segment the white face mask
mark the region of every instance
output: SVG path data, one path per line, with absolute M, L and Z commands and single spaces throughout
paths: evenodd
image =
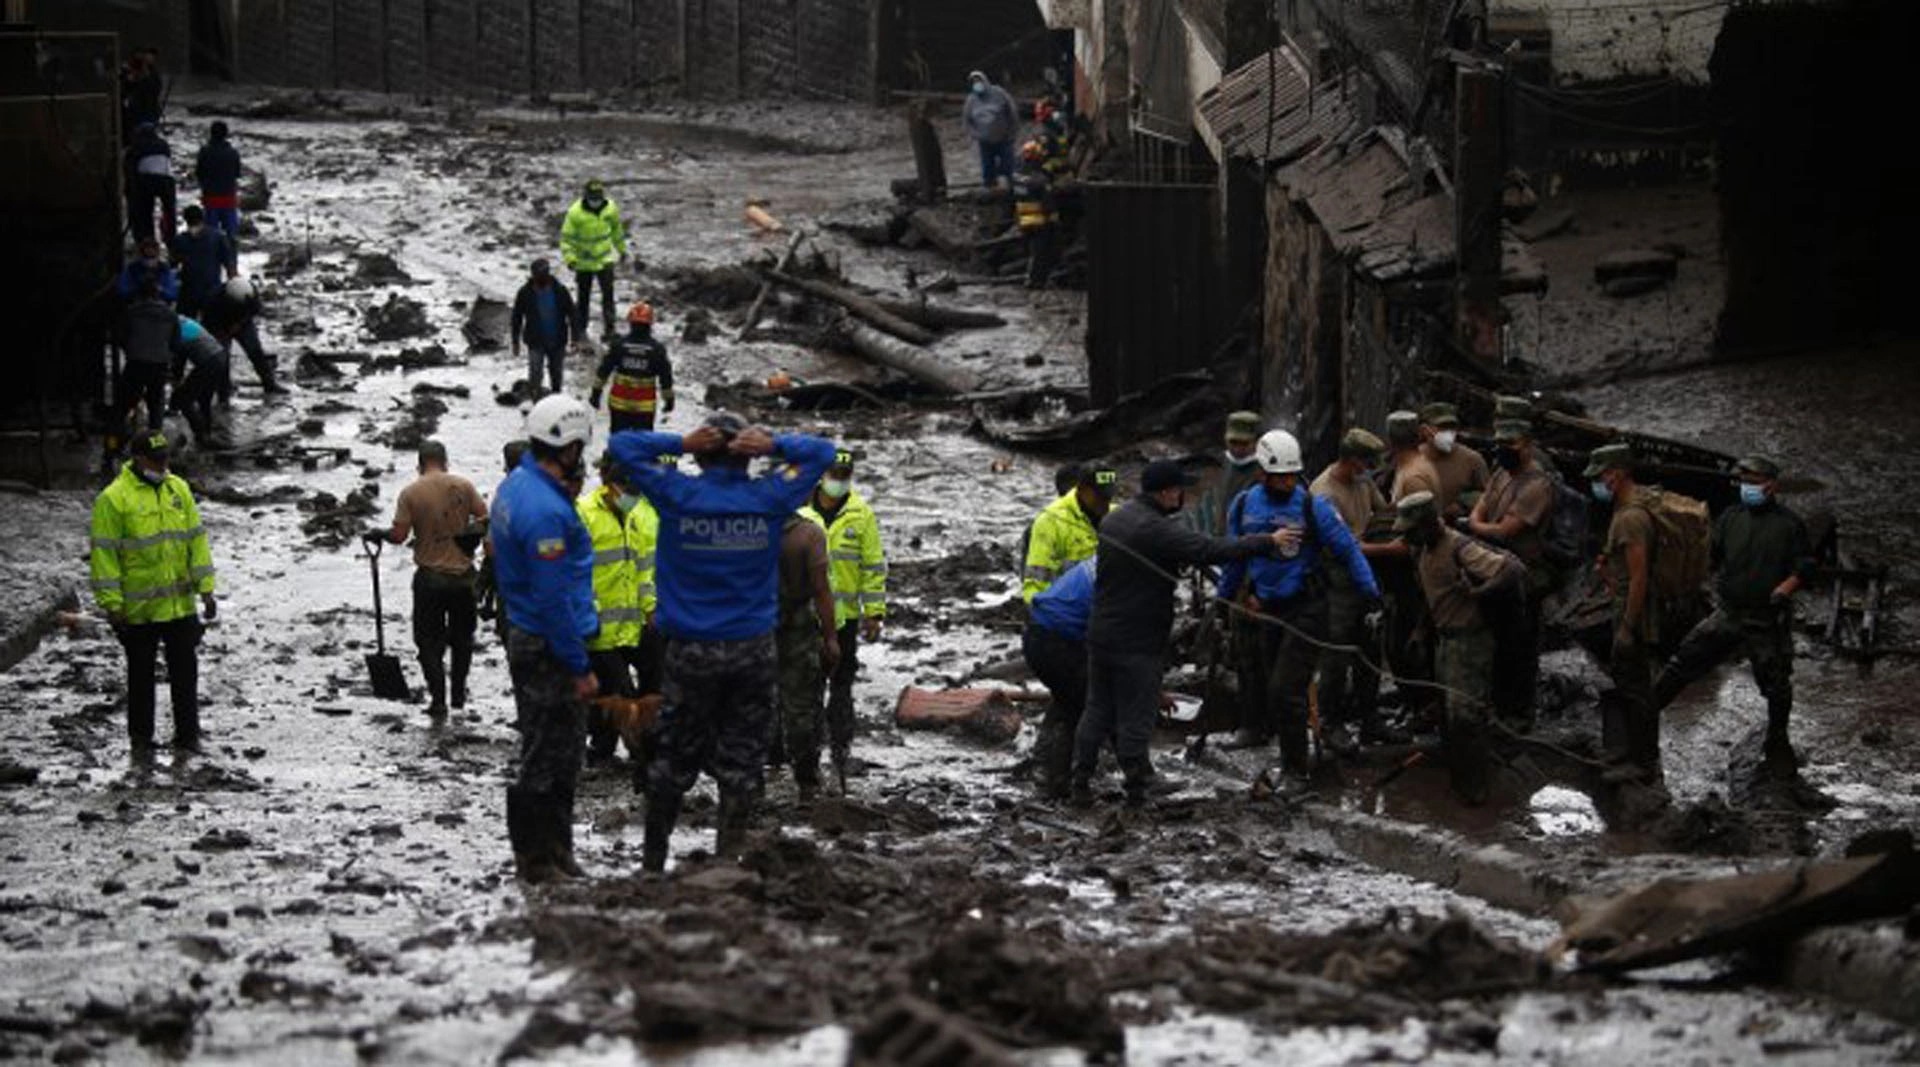
M 1250 452 L 1243 456 L 1237 455 L 1228 449 L 1224 454 L 1227 461 L 1231 466 L 1244 468 L 1255 463 L 1257 459 L 1257 454 Z
M 847 496 L 850 491 L 850 482 L 843 479 L 824 479 L 820 484 L 820 488 L 823 495 L 830 499 L 841 499 Z
M 623 514 L 632 512 L 638 505 L 640 498 L 637 494 L 623 493 L 616 498 L 616 508 Z
M 1436 431 L 1433 442 L 1436 449 L 1443 455 L 1451 453 L 1454 449 L 1457 437 L 1457 432 L 1450 429 Z

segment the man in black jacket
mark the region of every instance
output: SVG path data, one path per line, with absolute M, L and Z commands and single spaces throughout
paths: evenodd
M 528 352 L 527 399 L 535 402 L 543 396 L 541 382 L 543 366 L 551 387 L 546 392 L 560 393 L 566 348 L 574 335 L 574 302 L 568 290 L 552 273 L 549 261 L 543 258 L 532 261 L 528 280 L 516 294 L 510 321 L 510 342 L 512 354 L 517 358 L 524 342 Z
M 1149 464 L 1141 476 L 1141 495 L 1110 513 L 1100 526 L 1094 601 L 1089 627 L 1088 701 L 1076 735 L 1072 796 L 1077 804 L 1091 800 L 1091 781 L 1102 745 L 1111 738 L 1124 778 L 1128 803 L 1139 804 L 1162 785 L 1149 760 L 1148 748 L 1159 696 L 1165 651 L 1172 625 L 1177 572 L 1182 565 L 1224 563 L 1279 549 L 1291 533 L 1283 530 L 1237 538 L 1210 537 L 1173 518 L 1185 503 L 1185 489 L 1194 481 L 1176 462 L 1163 460 Z
M 237 240 L 239 219 L 238 202 L 239 185 L 242 175 L 242 166 L 239 154 L 229 140 L 229 128 L 225 122 L 217 120 L 211 124 L 208 141 L 198 150 L 195 165 L 196 181 L 200 190 L 202 206 L 210 223 L 232 240 Z

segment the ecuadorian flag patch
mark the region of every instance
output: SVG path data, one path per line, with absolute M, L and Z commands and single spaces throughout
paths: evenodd
M 560 559 L 565 555 L 566 547 L 564 538 L 554 538 L 539 540 L 534 548 L 538 559 L 549 561 Z

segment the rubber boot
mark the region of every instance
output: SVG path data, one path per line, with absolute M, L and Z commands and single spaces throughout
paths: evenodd
M 718 819 L 715 853 L 717 859 L 736 860 L 746 845 L 747 819 L 751 803 L 751 795 L 722 789 L 719 800 Z
M 465 709 L 467 697 L 467 684 L 473 653 L 471 646 L 463 647 L 456 646 L 451 649 L 450 703 L 453 709 Z
M 1068 797 L 1071 789 L 1071 765 L 1073 753 L 1073 740 L 1064 722 L 1050 714 L 1042 720 L 1034 748 L 1033 757 L 1038 769 L 1038 793 L 1044 799 L 1057 801 Z
M 570 792 L 551 794 L 549 805 L 549 838 L 551 845 L 553 866 L 559 874 L 568 879 L 581 879 L 587 876 L 575 858 L 574 849 L 574 794 Z
M 518 878 L 529 884 L 541 884 L 551 880 L 553 873 L 551 858 L 545 849 L 539 819 L 537 798 L 517 786 L 509 786 L 507 792 L 507 827 Z
M 1790 699 L 1775 699 L 1768 702 L 1768 722 L 1763 751 L 1763 765 L 1778 776 L 1789 777 L 1798 770 L 1798 759 L 1791 746 L 1789 735 L 1789 723 L 1792 705 Z
M 680 801 L 678 797 L 666 798 L 656 794 L 649 796 L 644 827 L 642 870 L 651 873 L 664 872 L 669 849 L 669 842 L 679 815 Z
M 425 712 L 431 718 L 441 718 L 447 713 L 446 692 L 446 678 L 444 665 L 438 657 L 420 656 L 419 661 L 430 700 Z

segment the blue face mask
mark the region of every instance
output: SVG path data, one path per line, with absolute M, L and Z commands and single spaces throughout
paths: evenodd
M 1591 491 L 1594 498 L 1599 502 L 1604 503 L 1611 502 L 1613 498 L 1612 490 L 1604 481 L 1594 480 L 1591 484 Z
M 979 82 L 973 82 L 970 87 L 972 94 L 977 95 L 983 95 L 986 91 L 987 87 L 985 83 Z
M 1763 485 L 1750 483 L 1741 483 L 1739 487 L 1740 497 L 1742 504 L 1750 508 L 1764 506 L 1770 499 Z

